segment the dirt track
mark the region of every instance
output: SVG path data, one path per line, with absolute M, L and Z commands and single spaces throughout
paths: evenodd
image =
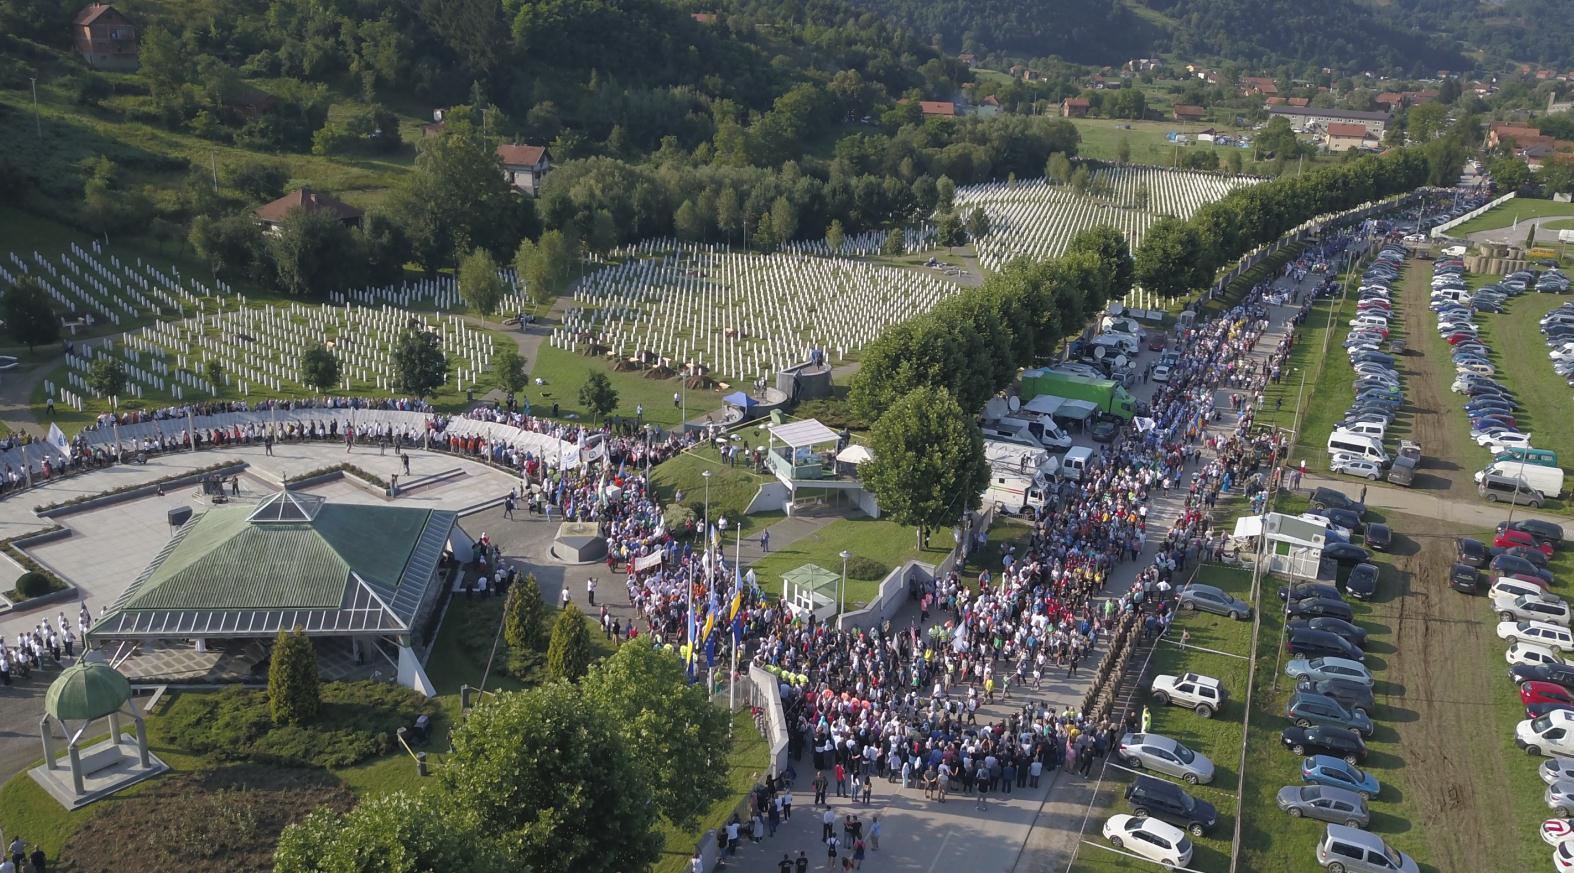
M 1385 830 L 1419 830 L 1424 847 L 1425 868 L 1441 871 L 1518 871 L 1528 842 L 1536 840 L 1510 812 L 1512 783 L 1500 777 L 1507 769 L 1533 767 L 1494 726 L 1498 703 L 1514 692 L 1507 681 L 1492 618 L 1482 598 L 1459 594 L 1446 586 L 1454 537 L 1474 532 L 1429 519 L 1396 515 L 1389 519 L 1396 532 L 1392 564 L 1383 581 L 1395 583 L 1375 603 L 1366 628 L 1383 642 L 1372 645 L 1369 657 L 1386 661 L 1386 671 L 1376 688 L 1382 708 L 1374 716 L 1380 727 L 1374 739 L 1394 744 L 1368 760 L 1372 765 L 1397 766 L 1409 822 L 1373 822 Z
M 1452 378 L 1451 362 L 1436 334 L 1435 321 L 1429 307 L 1431 270 L 1429 261 L 1414 259 L 1408 262 L 1402 285 L 1401 321 L 1409 350 L 1399 360 L 1398 368 L 1404 381 L 1407 404 L 1404 410 L 1411 413 L 1411 431 L 1408 438 L 1420 444 L 1423 452 L 1423 464 L 1414 477 L 1412 488 L 1453 497 L 1469 498 L 1473 493 L 1472 471 L 1460 463 L 1471 447 L 1450 444 L 1461 438 L 1462 404 L 1449 389 Z

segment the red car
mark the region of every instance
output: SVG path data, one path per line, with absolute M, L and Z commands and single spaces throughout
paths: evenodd
M 1538 703 L 1558 703 L 1574 705 L 1574 692 L 1555 683 L 1544 681 L 1525 681 L 1519 687 L 1520 695 L 1522 704 L 1527 706 Z
M 1493 542 L 1494 547 L 1508 548 L 1517 546 L 1535 548 L 1545 556 L 1550 558 L 1553 552 L 1551 544 L 1536 541 L 1530 534 L 1520 530 L 1506 529 L 1497 535 Z
M 1167 345 L 1167 334 L 1160 332 L 1155 332 L 1150 334 L 1148 339 L 1147 348 L 1152 351 L 1159 351 L 1164 349 Z
M 1468 340 L 1472 340 L 1477 339 L 1477 335 L 1466 331 L 1457 331 L 1448 335 L 1445 339 L 1452 346 Z

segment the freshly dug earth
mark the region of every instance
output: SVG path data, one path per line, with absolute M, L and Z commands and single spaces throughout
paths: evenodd
M 66 873 L 124 873 L 128 871 L 183 871 L 187 873 L 265 873 L 273 869 L 273 850 L 284 827 L 324 804 L 343 811 L 353 804 L 353 795 L 341 781 L 322 769 L 240 765 L 189 773 L 165 775 L 147 790 L 102 801 L 104 808 L 82 825 L 63 847 L 61 861 L 55 868 Z

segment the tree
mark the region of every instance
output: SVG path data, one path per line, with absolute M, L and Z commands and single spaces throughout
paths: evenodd
M 276 638 L 269 663 L 268 690 L 271 718 L 278 725 L 303 725 L 315 719 L 321 706 L 318 670 L 315 649 L 309 639 L 298 626 L 290 633 L 281 628 Z
M 702 684 L 689 684 L 682 662 L 670 652 L 658 650 L 644 637 L 626 643 L 583 679 L 582 693 L 620 732 L 662 815 L 680 828 L 692 828 L 699 815 L 728 792 L 725 767 L 729 728 L 727 714 L 711 703 Z
M 574 682 L 584 677 L 588 671 L 592 655 L 589 633 L 584 616 L 575 605 L 569 604 L 560 611 L 553 624 L 547 654 L 547 670 L 550 678 Z
M 1239 175 L 1243 172 L 1244 159 L 1240 149 L 1233 149 L 1227 153 L 1225 161 L 1227 171 L 1232 175 Z
M 498 270 L 498 265 L 487 250 L 477 247 L 464 257 L 459 268 L 459 291 L 468 305 L 485 317 L 496 312 L 508 289 Z
M 825 243 L 833 255 L 840 254 L 845 240 L 845 234 L 841 221 L 837 219 L 832 221 L 825 233 Z
M 327 394 L 340 383 L 341 373 L 341 365 L 334 353 L 320 344 L 313 344 L 302 353 L 300 364 L 303 384 L 314 389 L 321 394 Z
M 1136 208 L 1142 210 L 1146 210 L 1150 203 L 1151 199 L 1151 192 L 1149 186 L 1145 183 L 1140 183 L 1133 189 L 1133 194 L 1132 205 Z
M 509 589 L 504 608 L 505 612 L 504 639 L 510 648 L 522 652 L 533 652 L 541 646 L 545 623 L 545 605 L 536 577 L 532 573 L 526 575 L 522 581 L 515 584 Z
M 740 225 L 742 211 L 737 191 L 731 185 L 723 188 L 717 197 L 716 206 L 716 219 L 718 227 L 730 243 L 731 235 Z
M 7 332 L 15 340 L 26 345 L 31 353 L 39 345 L 47 345 L 59 340 L 61 328 L 60 320 L 56 315 L 45 290 L 37 278 L 29 274 L 23 274 L 8 287 L 0 301 L 0 315 L 4 320 Z
M 501 344 L 493 356 L 492 367 L 494 377 L 499 387 L 510 394 L 516 394 L 525 388 L 529 381 L 524 359 L 519 353 L 517 347 L 511 343 Z
M 254 277 L 267 258 L 262 234 L 254 216 L 243 212 L 219 217 L 200 215 L 193 220 L 188 240 L 199 256 L 206 261 L 216 275 L 226 279 Z
M 1405 121 L 1407 132 L 1412 140 L 1419 143 L 1427 143 L 1441 135 L 1447 127 L 1447 109 L 1440 101 L 1430 101 L 1413 106 L 1407 110 Z
M 966 230 L 969 237 L 976 241 L 987 235 L 990 230 L 990 219 L 983 207 L 977 205 L 968 215 L 966 221 Z
M 460 108 L 454 108 L 446 118 L 443 134 L 420 141 L 415 170 L 390 200 L 390 212 L 398 219 L 411 243 L 413 259 L 431 271 L 457 262 L 460 257 L 478 246 L 500 254 L 515 247 L 525 227 L 529 208 L 505 177 L 496 149 L 497 139 L 482 132 L 481 125 Z
M 674 213 L 673 220 L 674 230 L 680 239 L 692 242 L 704 240 L 706 234 L 705 220 L 692 200 L 685 199 Z
M 478 831 L 466 819 L 442 807 L 438 793 L 399 791 L 368 797 L 343 814 L 324 805 L 282 831 L 274 856 L 274 873 L 414 873 L 418 871 L 463 870 L 469 873 L 505 873 L 513 869 L 496 843 Z
M 396 342 L 391 355 L 391 362 L 394 370 L 396 390 L 422 398 L 433 394 L 446 383 L 448 371 L 448 361 L 440 345 L 439 337 L 434 333 L 424 330 L 406 329 Z
M 1534 248 L 1535 244 L 1537 225 L 1532 223 L 1529 228 L 1524 246 L 1527 251 L 1530 249 Z
M 213 392 L 215 396 L 222 394 L 226 372 L 222 364 L 217 358 L 207 360 L 204 366 L 204 375 L 207 382 L 213 386 Z
M 248 158 L 223 164 L 221 175 L 224 184 L 240 193 L 249 201 L 259 203 L 269 202 L 281 196 L 289 179 L 289 168 L 281 162 Z
M 1117 148 L 1117 161 L 1121 164 L 1126 164 L 1130 162 L 1131 156 L 1131 147 L 1129 141 L 1126 137 L 1122 137 L 1119 141 Z
M 1199 234 L 1191 224 L 1172 218 L 1163 218 L 1151 225 L 1134 257 L 1135 281 L 1148 291 L 1170 298 L 1181 296 L 1206 285 L 1210 278 L 1203 263 L 1203 252 Z
M 1050 155 L 1046 163 L 1045 174 L 1048 179 L 1057 184 L 1065 184 L 1070 181 L 1072 174 L 1072 166 L 1069 157 L 1061 152 L 1056 152 Z
M 935 209 L 942 212 L 947 212 L 951 210 L 955 202 L 956 187 L 954 181 L 948 176 L 942 175 L 936 183 L 936 198 Z
M 297 208 L 290 211 L 269 243 L 279 282 L 287 292 L 300 296 L 319 297 L 350 282 L 354 275 L 355 245 L 350 230 L 333 215 L 323 212 L 312 212 Z
M 1096 288 L 1084 289 L 1092 301 L 1087 307 L 1088 313 L 1103 308 L 1108 301 L 1124 298 L 1131 289 L 1135 280 L 1135 265 L 1125 235 L 1111 225 L 1101 225 L 1083 230 L 1072 237 L 1066 248 L 1066 254 L 1086 253 L 1096 258 L 1099 280 Z M 1096 291 L 1097 299 L 1092 299 Z
M 1069 185 L 1073 192 L 1079 195 L 1087 195 L 1092 179 L 1090 172 L 1085 164 L 1078 164 L 1069 179 Z
M 936 218 L 936 237 L 939 243 L 948 247 L 952 247 L 965 244 L 962 222 L 955 212 L 945 212 Z
M 773 202 L 770 213 L 770 220 L 773 233 L 777 241 L 784 243 L 794 238 L 797 232 L 798 224 L 798 216 L 796 206 L 785 196 L 780 196 Z
M 947 390 L 923 386 L 907 393 L 881 415 L 871 430 L 869 447 L 874 458 L 859 471 L 877 498 L 883 513 L 899 524 L 917 526 L 920 546 L 930 529 L 956 524 L 966 511 L 977 507 L 989 476 L 978 427 Z
M 88 387 L 101 397 L 118 397 L 125 389 L 127 378 L 123 364 L 118 360 L 102 355 L 95 358 L 90 366 L 86 380 Z
M 600 256 L 606 256 L 618 243 L 621 237 L 617 221 L 610 210 L 602 209 L 596 211 L 592 217 L 587 244 L 589 250 Z
M 557 681 L 529 691 L 498 694 L 481 702 L 452 734 L 452 750 L 439 774 L 444 808 L 463 815 L 481 834 L 490 834 L 506 852 L 515 870 L 571 870 L 577 873 L 614 873 L 645 869 L 660 855 L 661 837 L 655 826 L 658 812 L 647 785 L 617 727 L 597 708 L 585 706 L 580 689 Z M 597 833 L 589 839 L 582 828 L 593 822 Z
M 902 229 L 898 227 L 890 230 L 882 244 L 881 253 L 888 256 L 901 255 L 906 252 L 906 245 L 905 236 Z
M 774 252 L 781 241 L 776 236 L 769 212 L 762 212 L 755 225 L 755 231 L 752 238 L 751 243 L 755 250 L 764 253 Z
M 523 240 L 519 245 L 515 258 L 516 272 L 534 301 L 545 304 L 566 290 L 571 282 L 578 259 L 573 244 L 561 230 L 550 230 L 542 233 L 538 241 Z
M 618 395 L 606 374 L 592 369 L 578 391 L 578 399 L 580 404 L 592 418 L 599 420 L 609 415 L 618 404 Z

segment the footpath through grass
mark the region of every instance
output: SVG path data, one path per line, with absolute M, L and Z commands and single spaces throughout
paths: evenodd
M 1556 202 L 1543 199 L 1516 197 L 1516 198 L 1448 231 L 1450 236 L 1463 237 L 1476 232 L 1506 228 L 1526 219 L 1550 216 L 1574 216 L 1574 204 Z

